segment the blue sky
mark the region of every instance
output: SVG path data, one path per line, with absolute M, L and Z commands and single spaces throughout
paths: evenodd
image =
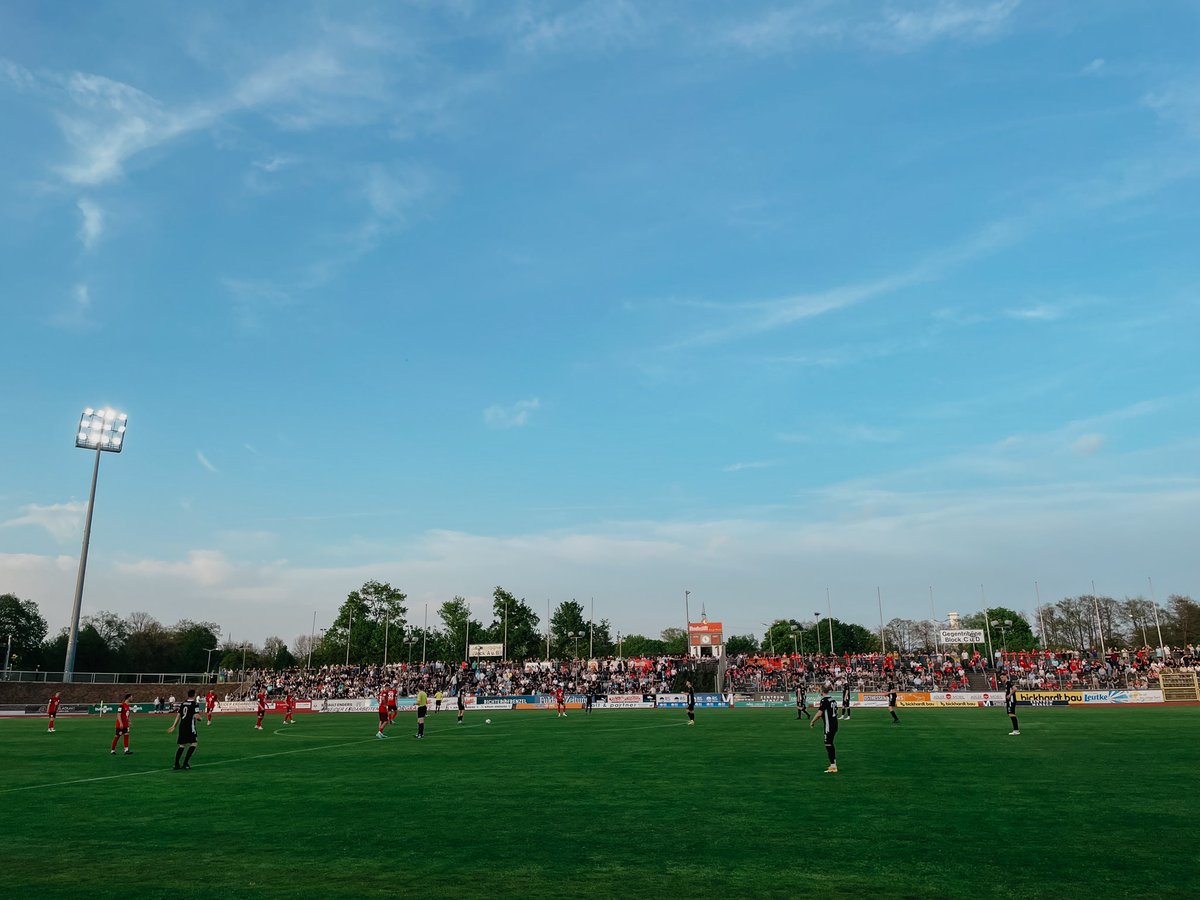
M 126 452 L 103 461 L 84 608 L 217 620 L 234 638 L 295 637 L 369 577 L 404 588 L 415 614 L 456 594 L 484 602 L 498 583 L 536 604 L 591 596 L 617 629 L 648 634 L 681 623 L 683 589 L 737 634 L 823 607 L 827 586 L 839 617 L 874 622 L 879 586 L 886 616 L 926 616 L 979 608 L 980 595 L 1018 609 L 1090 590 L 1116 595 L 1196 591 L 1200 300 L 1200 15 L 1192 4 L 978 2 L 637 4 L 433 3 L 363 5 L 7 4 L 0 13 L 0 204 L 5 442 L 0 449 L 0 588 L 37 600 L 54 628 L 68 618 L 91 467 L 71 438 L 82 407 L 107 404 L 130 414 Z

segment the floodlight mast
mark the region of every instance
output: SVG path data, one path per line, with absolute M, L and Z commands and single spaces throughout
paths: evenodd
M 86 513 L 83 539 L 63 674 L 63 683 L 70 683 L 73 678 L 83 591 L 101 452 L 118 453 L 122 451 L 128 417 L 123 412 L 119 414 L 110 409 L 95 409 L 88 407 L 83 412 L 76 438 L 76 448 L 95 450 L 95 458 L 88 504 Z

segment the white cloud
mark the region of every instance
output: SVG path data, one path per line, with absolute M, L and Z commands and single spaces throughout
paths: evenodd
M 1011 25 L 1011 16 L 1021 0 L 995 0 L 989 3 L 978 0 L 934 0 L 929 2 L 910 5 L 906 10 L 890 9 L 885 12 L 883 22 L 876 28 L 868 30 L 875 32 L 874 39 L 895 49 L 912 50 L 943 40 L 979 41 L 997 37 L 1007 32 Z
M 263 172 L 272 173 L 295 164 L 298 160 L 294 157 L 276 154 L 261 160 L 256 160 L 251 163 L 253 167 Z
M 1080 74 L 1087 76 L 1099 74 L 1103 69 L 1106 63 L 1105 59 L 1101 58 L 1094 58 L 1080 70 Z
M 57 541 L 61 542 L 80 537 L 82 530 L 83 516 L 86 505 L 82 502 L 71 502 L 47 505 L 29 504 L 21 507 L 22 515 L 0 523 L 0 527 L 24 527 L 29 526 L 43 528 Z
M 754 469 L 762 469 L 771 467 L 776 464 L 771 461 L 753 461 L 749 462 L 738 462 L 724 467 L 722 471 L 731 473 Z
M 216 466 L 212 464 L 200 450 L 196 450 L 196 457 L 198 461 L 204 468 L 213 473 L 218 473 L 219 471 Z
M 85 283 L 79 283 L 73 287 L 69 304 L 53 317 L 50 321 L 53 326 L 77 330 L 84 330 L 96 327 L 96 323 L 91 315 L 92 301 L 89 286 Z
M 182 561 L 144 560 L 117 563 L 114 568 L 120 574 L 142 578 L 182 582 L 207 587 L 215 586 L 225 581 L 235 569 L 222 553 L 212 550 L 193 550 L 188 553 L 187 559 Z
M 540 401 L 536 398 L 526 399 L 507 406 L 496 404 L 485 409 L 483 413 L 484 422 L 490 427 L 497 428 L 511 428 L 525 426 L 528 422 L 531 414 L 540 408 Z
M 1039 304 L 1035 306 L 1006 310 L 1005 315 L 1011 318 L 1028 321 L 1055 321 L 1063 317 L 1064 312 L 1061 307 L 1048 304 Z
M 102 209 L 94 202 L 86 198 L 82 198 L 76 203 L 81 215 L 81 222 L 79 236 L 85 250 L 92 250 L 96 245 L 102 235 L 104 227 L 104 215 Z
M 1106 439 L 1104 435 L 1097 433 L 1089 433 L 1080 436 L 1073 444 L 1072 448 L 1075 453 L 1082 456 L 1090 456 L 1095 454 L 1101 450 L 1106 444 Z

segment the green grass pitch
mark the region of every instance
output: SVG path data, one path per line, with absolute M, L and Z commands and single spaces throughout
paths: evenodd
M 1200 795 L 1200 708 L 1119 708 L 1021 709 L 1022 736 L 1011 738 L 1004 710 L 901 710 L 902 724 L 891 725 L 886 710 L 857 710 L 838 736 L 840 774 L 828 775 L 820 731 L 795 720 L 794 710 L 699 710 L 697 728 L 686 727 L 683 711 L 599 711 L 557 719 L 552 712 L 493 712 L 490 727 L 478 712 L 456 727 L 453 710 L 428 717 L 426 740 L 417 742 L 412 714 L 401 714 L 387 742 L 374 739 L 374 715 L 303 715 L 289 728 L 273 715 L 257 733 L 249 716 L 220 716 L 201 732 L 192 771 L 174 771 L 169 716 L 134 719 L 132 757 L 109 756 L 113 720 L 60 718 L 57 734 L 47 735 L 44 720 L 0 720 L 0 895 L 15 897 L 353 897 L 405 893 L 428 896 L 627 897 L 963 896 L 1066 897 L 1184 895 L 1200 886 L 1195 808 Z

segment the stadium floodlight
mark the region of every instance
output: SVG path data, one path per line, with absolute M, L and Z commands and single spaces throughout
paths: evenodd
M 123 449 L 127 426 L 128 416 L 106 407 L 97 408 L 89 407 L 83 411 L 76 434 L 75 447 L 83 449 L 94 450 L 96 454 L 89 498 L 86 514 L 83 539 L 70 625 L 63 677 L 65 684 L 72 681 L 77 645 L 80 614 L 98 475 L 101 452 L 119 453 Z
M 794 653 L 798 652 L 802 654 L 802 650 L 797 650 L 797 634 L 799 634 L 800 641 L 800 645 L 802 648 L 803 632 L 796 624 L 792 624 L 789 629 L 792 633 L 794 648 Z
M 574 650 L 575 658 L 579 659 L 578 648 L 578 640 L 586 634 L 582 631 L 568 631 L 566 635 L 568 639 L 574 639 Z

